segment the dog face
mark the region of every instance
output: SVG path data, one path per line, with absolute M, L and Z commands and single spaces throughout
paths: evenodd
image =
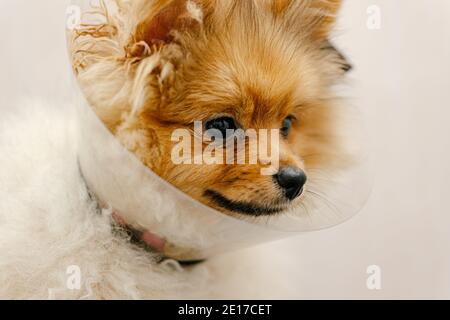
M 110 100 L 103 109 L 99 100 L 92 102 L 102 119 L 128 149 L 133 152 L 151 169 L 166 180 L 196 199 L 227 214 L 259 216 L 272 215 L 301 204 L 303 194 L 308 192 L 308 171 L 335 165 L 339 147 L 336 136 L 334 101 L 331 88 L 349 68 L 342 55 L 331 46 L 327 38 L 339 6 L 339 1 L 267 0 L 261 1 L 175 0 L 147 3 L 137 7 L 139 21 L 126 45 L 126 55 L 113 61 L 117 70 L 126 65 L 127 78 L 119 80 L 121 96 Z M 227 129 L 279 130 L 278 144 L 268 149 L 279 154 L 279 162 L 270 175 L 262 175 L 260 170 L 272 166 L 256 155 L 258 162 L 250 164 L 182 164 L 173 162 L 173 132 L 184 128 L 194 140 L 198 139 L 194 130 L 194 122 L 201 123 L 203 130 L 213 129 L 224 134 Z M 249 159 L 257 150 L 248 147 L 246 155 Z M 207 148 L 207 144 L 202 144 L 202 152 Z M 219 143 L 227 145 L 227 138 Z M 92 101 L 94 94 L 87 96 Z

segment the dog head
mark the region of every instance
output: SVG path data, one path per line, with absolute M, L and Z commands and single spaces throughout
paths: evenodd
M 308 175 L 310 171 L 338 165 L 341 151 L 336 131 L 337 108 L 331 88 L 349 69 L 349 65 L 328 39 L 340 4 L 339 0 L 317 1 L 301 0 L 261 0 L 235 1 L 213 0 L 157 0 L 151 1 L 117 1 L 119 9 L 128 9 L 127 19 L 119 22 L 110 21 L 101 26 L 80 32 L 79 36 L 95 39 L 98 43 L 87 51 L 78 50 L 84 54 L 75 64 L 83 89 L 102 120 L 124 145 L 138 156 L 142 162 L 163 178 L 194 198 L 227 214 L 261 216 L 276 214 L 302 204 L 302 195 L 308 192 Z M 252 147 L 251 140 L 244 136 L 245 158 L 249 159 L 257 153 L 255 163 L 230 164 L 226 161 L 230 154 L 223 154 L 223 162 L 174 161 L 174 150 L 179 142 L 174 137 L 174 132 L 187 131 L 192 143 L 191 157 L 196 158 L 195 143 L 199 141 L 197 123 L 202 132 L 210 131 L 222 134 L 222 138 L 210 139 L 222 146 L 228 145 L 227 129 L 255 130 L 257 139 L 261 139 L 261 130 L 269 130 L 278 137 L 269 144 L 268 154 L 277 154 L 276 164 L 261 157 L 261 149 Z M 209 147 L 203 139 L 199 144 L 202 156 Z M 237 146 L 231 156 L 236 161 Z M 234 135 L 230 144 L 235 145 Z

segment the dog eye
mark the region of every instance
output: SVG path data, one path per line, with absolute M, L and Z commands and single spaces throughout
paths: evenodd
M 293 118 L 291 115 L 283 120 L 282 126 L 280 130 L 281 134 L 285 137 L 287 137 L 289 134 L 292 127 Z
M 233 118 L 229 117 L 223 117 L 215 119 L 214 119 L 207 122 L 205 126 L 205 130 L 212 130 L 212 129 L 220 131 L 222 133 L 222 137 L 226 138 L 227 134 L 227 130 L 237 130 L 237 126 L 235 121 Z

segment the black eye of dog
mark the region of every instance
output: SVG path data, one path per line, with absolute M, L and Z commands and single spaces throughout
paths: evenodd
M 280 130 L 281 134 L 285 137 L 287 137 L 289 134 L 292 127 L 293 118 L 294 117 L 290 116 L 285 119 L 284 120 L 282 124 L 282 128 Z
M 208 121 L 205 126 L 205 129 L 208 130 L 214 129 L 219 131 L 223 134 L 222 135 L 224 139 L 227 135 L 227 130 L 237 130 L 237 126 L 235 121 L 233 118 L 229 117 L 223 117 Z

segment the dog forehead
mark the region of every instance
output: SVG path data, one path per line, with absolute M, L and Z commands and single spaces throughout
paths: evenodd
M 211 56 L 203 55 L 200 60 L 196 62 L 194 67 L 190 67 L 188 72 L 184 74 L 183 84 L 178 101 L 189 110 L 188 115 L 192 117 L 203 118 L 203 114 L 209 117 L 219 114 L 230 114 L 236 117 L 243 125 L 262 126 L 268 127 L 271 122 L 278 122 L 292 112 L 295 107 L 315 98 L 319 93 L 320 82 L 317 73 L 307 59 L 300 59 L 296 58 L 289 62 L 275 56 L 272 59 L 279 59 L 283 61 L 272 61 L 255 53 L 254 59 L 250 59 L 243 53 L 238 52 L 231 57 L 219 54 Z M 241 53 L 243 57 L 237 57 Z M 178 112 L 177 117 L 181 116 Z
M 251 58 L 234 56 L 231 60 L 226 58 L 218 62 L 207 71 L 205 77 L 200 78 L 203 83 L 199 83 L 199 87 L 205 87 L 205 95 L 212 95 L 220 99 L 218 102 L 219 108 L 223 103 L 236 106 L 236 111 L 242 115 L 252 115 L 253 120 L 285 116 L 288 111 L 297 105 L 303 104 L 317 97 L 320 93 L 321 82 L 314 65 L 304 58 L 297 58 L 286 62 L 281 51 L 278 58 L 276 54 L 272 57 L 257 53 Z
M 280 33 L 270 35 L 263 35 L 259 37 L 254 37 L 249 41 L 236 41 L 233 45 L 221 50 L 222 44 L 217 49 L 212 41 L 209 52 L 213 54 L 207 58 L 205 70 L 208 74 L 206 78 L 216 79 L 226 88 L 235 88 L 229 92 L 253 97 L 255 101 L 264 106 L 271 102 L 298 96 L 313 96 L 317 94 L 316 89 L 321 86 L 319 67 L 313 52 L 307 46 L 303 47 L 298 43 L 294 42 L 290 36 L 285 36 Z

